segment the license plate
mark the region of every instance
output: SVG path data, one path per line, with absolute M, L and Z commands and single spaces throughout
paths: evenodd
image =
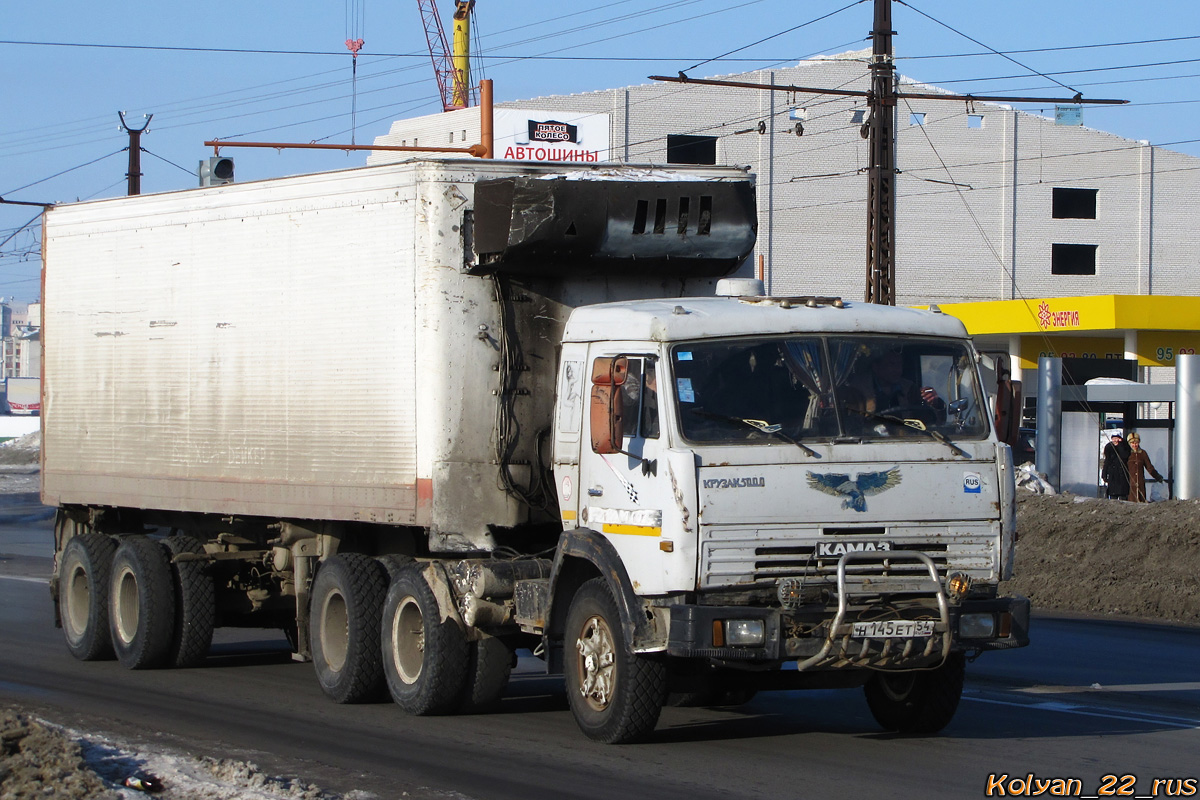
M 852 638 L 926 638 L 933 635 L 935 620 L 888 620 L 884 621 L 858 622 L 852 624 Z

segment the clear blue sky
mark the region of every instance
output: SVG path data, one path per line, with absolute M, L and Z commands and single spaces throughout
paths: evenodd
M 395 119 L 438 112 L 440 106 L 416 1 L 345 0 L 176 3 L 60 0 L 0 6 L 0 74 L 4 74 L 4 115 L 0 123 L 0 193 L 7 200 L 59 202 L 124 195 L 127 137 L 119 128 L 119 110 L 135 128 L 153 113 L 142 159 L 143 193 L 197 186 L 196 164 L 210 152 L 201 143 L 216 138 L 369 143 Z M 987 3 L 952 0 L 895 1 L 895 48 L 901 74 L 963 93 L 1062 95 L 1062 83 L 1088 96 L 1130 99 L 1130 106 L 1085 109 L 1085 125 L 1200 156 L 1200 3 L 1191 0 L 1133 3 L 1104 0 L 1015 0 Z M 694 78 L 789 64 L 807 56 L 867 47 L 873 4 L 848 0 L 605 0 L 478 0 L 476 64 L 495 82 L 497 101 L 647 83 L 646 76 L 688 70 Z M 12 234 L 37 214 L 35 207 L 0 206 L 0 284 L 0 295 L 26 301 L 38 298 L 39 242 L 37 226 Z M 238 181 L 362 165 L 366 153 L 234 150 Z M 356 115 L 352 126 L 351 59 L 343 42 L 360 37 L 366 41 L 358 59 Z M 440 0 L 440 12 L 448 27 L 452 1 Z M 1009 53 L 1012 60 L 986 53 L 988 48 Z M 731 56 L 688 69 L 736 49 Z

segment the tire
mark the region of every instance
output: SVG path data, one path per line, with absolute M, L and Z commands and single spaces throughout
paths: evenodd
M 393 700 L 408 714 L 421 716 L 453 713 L 461 707 L 466 694 L 469 648 L 463 631 L 455 619 L 442 619 L 436 598 L 419 564 L 412 564 L 398 572 L 388 591 L 382 622 L 382 649 L 386 681 Z
M 609 744 L 629 743 L 645 739 L 654 729 L 667 696 L 667 671 L 664 662 L 634 654 L 626 643 L 617 606 L 605 578 L 594 578 L 583 584 L 574 597 L 568 612 L 564 639 L 566 683 L 569 703 L 577 724 L 585 735 L 596 741 Z
M 79 660 L 88 661 L 112 659 L 114 655 L 109 627 L 109 591 L 112 563 L 117 544 L 111 537 L 90 531 L 73 537 L 63 550 L 59 571 L 58 599 L 63 629 L 69 651 Z
M 168 552 L 160 543 L 141 536 L 125 538 L 117 549 L 113 559 L 109 597 L 110 628 L 114 650 L 120 664 L 129 669 L 149 669 L 166 665 L 172 643 L 176 614 L 175 594 Z
M 387 554 L 376 558 L 383 566 L 387 572 L 388 586 L 396 577 L 400 571 L 415 561 L 413 557 L 401 554 Z
M 364 554 L 346 553 L 328 557 L 318 568 L 313 585 L 310 610 L 310 645 L 314 667 L 322 690 L 336 702 L 344 704 L 372 702 L 382 699 L 384 686 L 380 648 L 380 621 L 387 584 L 386 571 L 381 563 Z
M 863 687 L 869 707 L 877 722 L 887 730 L 916 734 L 933 734 L 944 728 L 952 719 L 957 709 L 962 692 L 965 672 L 965 658 L 960 652 L 951 655 L 945 663 L 935 670 L 898 673 L 876 673 Z
M 468 713 L 477 713 L 494 707 L 502 697 L 510 677 L 513 664 L 513 652 L 503 640 L 493 637 L 487 637 L 469 643 L 466 676 L 459 710 Z
M 167 659 L 167 665 L 178 668 L 193 667 L 203 662 L 211 645 L 216 617 L 215 588 L 207 564 L 200 561 L 172 561 L 176 607 L 175 621 L 171 645 Z M 181 554 L 197 554 L 205 552 L 197 539 L 189 535 L 177 534 L 166 538 L 163 543 L 172 558 Z

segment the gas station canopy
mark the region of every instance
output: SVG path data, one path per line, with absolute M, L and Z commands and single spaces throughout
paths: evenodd
M 1096 295 L 999 301 L 939 304 L 941 311 L 961 319 L 980 350 L 1004 349 L 1013 356 L 1015 370 L 1036 370 L 1038 357 L 1135 358 L 1140 366 L 1175 366 L 1175 355 L 1200 352 L 1200 297 L 1152 295 Z

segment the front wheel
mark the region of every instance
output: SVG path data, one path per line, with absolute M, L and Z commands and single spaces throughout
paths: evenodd
M 666 698 L 667 688 L 667 671 L 664 662 L 634 654 L 625 639 L 617 606 L 605 578 L 594 578 L 581 586 L 572 601 L 567 617 L 564 645 L 567 693 L 573 715 L 583 734 L 596 741 L 611 744 L 627 743 L 643 739 L 653 731 Z
M 929 734 L 938 732 L 950 722 L 957 710 L 963 687 L 965 671 L 965 658 L 960 652 L 950 655 L 942 665 L 933 670 L 892 673 L 878 672 L 866 683 L 864 690 L 869 707 L 877 722 L 885 729 L 902 733 Z

